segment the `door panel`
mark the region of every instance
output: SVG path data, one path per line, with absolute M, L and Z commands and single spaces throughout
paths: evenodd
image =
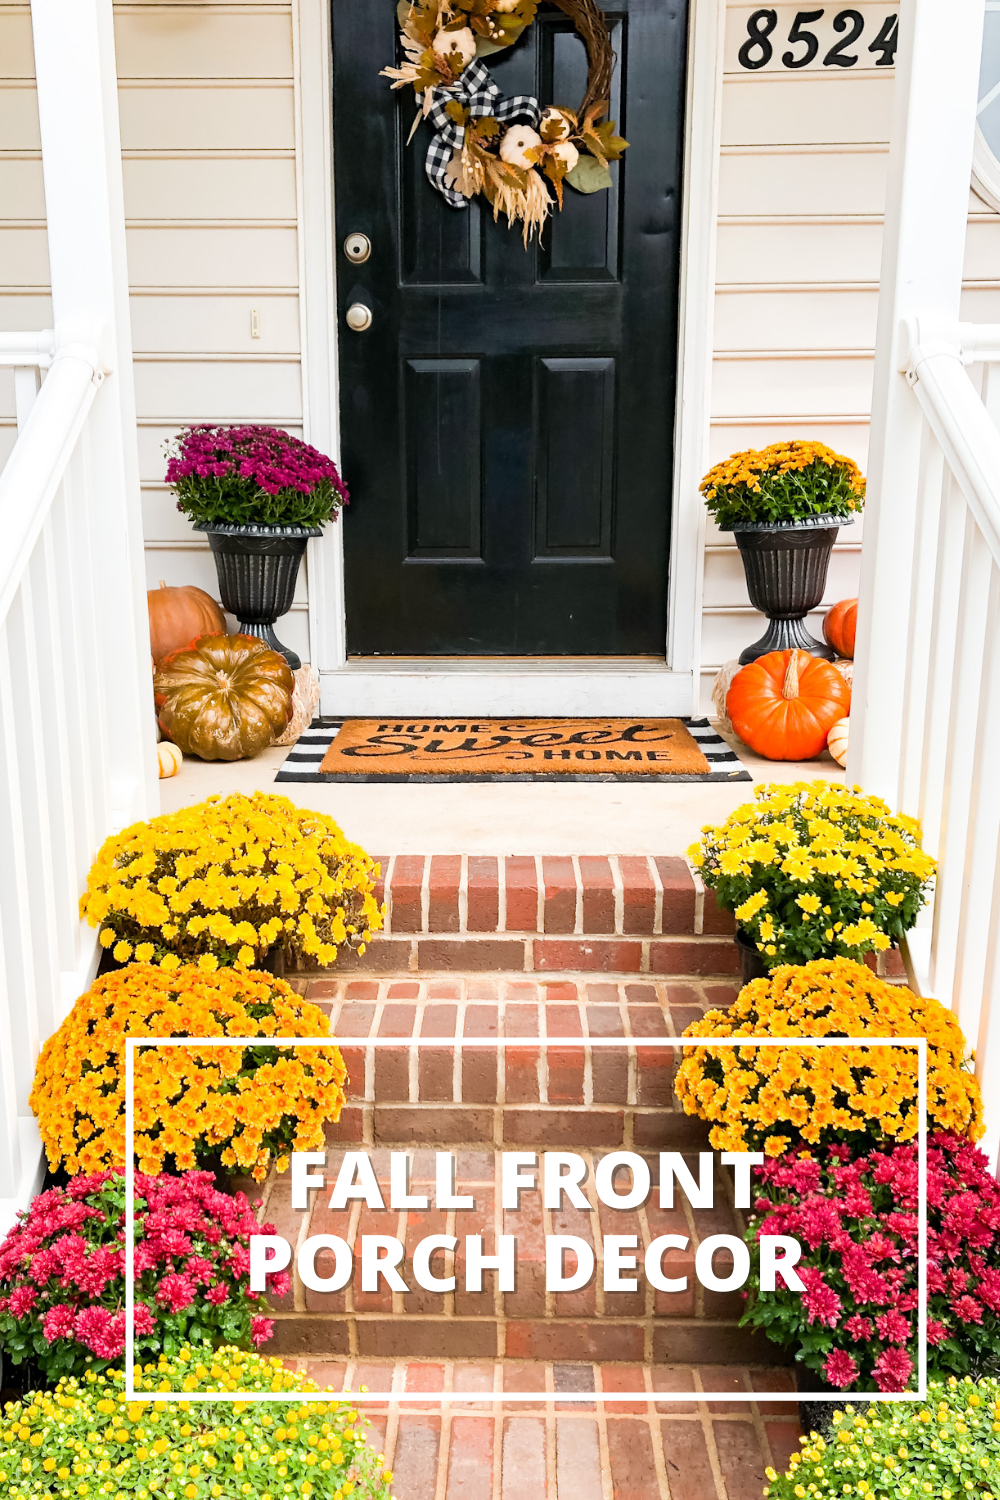
M 378 73 L 396 53 L 396 16 L 392 0 L 333 0 L 335 148 L 343 463 L 353 500 L 344 517 L 348 642 L 351 655 L 660 655 L 664 652 L 675 377 L 680 175 L 686 22 L 684 0 L 615 0 L 607 6 L 617 58 L 612 116 L 631 143 L 608 192 L 585 196 L 566 189 L 564 208 L 530 247 L 481 201 L 456 211 L 429 185 L 424 172 L 428 126 L 406 144 L 415 109 L 412 91 L 392 91 Z M 561 11 L 543 2 L 536 22 L 513 48 L 488 60 L 503 94 L 526 93 L 575 108 L 586 84 L 584 46 Z M 353 267 L 339 248 L 355 230 L 370 236 L 370 261 Z M 342 320 L 356 300 L 374 311 L 371 329 L 354 335 Z

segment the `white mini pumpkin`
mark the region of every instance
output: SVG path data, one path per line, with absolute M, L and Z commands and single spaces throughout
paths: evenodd
M 500 149 L 501 159 L 509 165 L 523 169 L 529 169 L 535 164 L 527 153 L 541 144 L 541 138 L 531 127 L 524 125 L 514 125 L 507 130 L 501 142 Z
M 579 160 L 579 153 L 576 147 L 569 141 L 562 141 L 553 148 L 553 155 L 566 165 L 567 172 L 572 172 Z
M 837 721 L 830 729 L 827 738 L 827 745 L 830 752 L 839 765 L 844 766 L 847 758 L 849 739 L 849 718 L 845 717 Z
M 159 779 L 168 779 L 177 775 L 183 761 L 183 755 L 179 747 L 171 741 L 162 740 L 157 746 Z
M 474 58 L 476 51 L 476 40 L 471 29 L 467 27 L 451 30 L 441 29 L 436 34 L 432 45 L 434 53 L 445 58 L 454 66 L 460 65 L 462 69 Z
M 496 0 L 495 10 L 501 13 L 510 13 L 514 11 L 520 3 L 520 0 Z

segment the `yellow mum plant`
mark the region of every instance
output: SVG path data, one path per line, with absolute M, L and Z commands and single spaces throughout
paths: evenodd
M 383 919 L 373 894 L 378 869 L 362 849 L 348 841 L 332 818 L 297 807 L 286 798 L 259 792 L 218 798 L 132 826 L 106 839 L 88 876 L 87 889 L 80 902 L 81 915 L 101 929 L 100 941 L 120 961 L 156 962 L 168 969 L 196 959 L 206 970 L 225 964 L 251 968 L 276 946 L 292 961 L 304 954 L 323 966 L 333 963 L 340 947 L 349 944 L 361 951 Z
M 736 526 L 783 523 L 792 525 L 822 517 L 844 518 L 863 508 L 866 482 L 855 462 L 819 442 L 794 440 L 776 443 L 764 449 L 738 452 L 712 468 L 700 484 L 708 509 L 724 531 Z
M 128 1401 L 121 1370 L 61 1381 L 56 1389 L 39 1391 L 7 1405 L 0 1420 L 0 1491 L 7 1500 L 34 1500 L 38 1496 L 88 1497 L 92 1500 L 281 1500 L 289 1496 L 328 1500 L 389 1500 L 393 1475 L 369 1434 L 370 1424 L 353 1404 L 355 1397 L 324 1401 L 307 1399 L 319 1388 L 303 1375 L 272 1359 L 224 1346 L 211 1355 L 183 1344 L 174 1357 L 136 1367 L 136 1401 Z M 152 1402 L 145 1393 L 172 1391 L 249 1392 L 246 1401 Z M 289 1398 L 254 1401 L 256 1394 Z
M 919 822 L 892 811 L 881 799 L 827 781 L 757 786 L 754 801 L 738 807 L 722 825 L 704 827 L 702 840 L 687 852 L 722 907 L 734 913 L 745 935 L 756 943 L 766 967 L 836 956 L 860 958 L 867 952 L 886 950 L 911 927 L 926 900 L 936 861 L 922 849 Z
M 152 965 L 132 964 L 97 980 L 81 997 L 40 1053 L 30 1100 L 51 1167 L 71 1174 L 123 1169 L 125 1150 L 125 1039 L 129 1037 L 329 1037 L 329 1016 L 270 975 L 184 966 L 171 972 Z M 296 1049 L 267 1046 L 199 1048 L 195 1046 L 134 1049 L 134 1125 L 137 1168 L 148 1175 L 214 1165 L 245 1171 L 262 1181 L 274 1157 L 283 1170 L 292 1150 L 309 1151 L 324 1147 L 324 1123 L 338 1120 L 344 1100 L 345 1066 L 336 1046 Z
M 841 1143 L 864 1145 L 911 1140 L 918 1132 L 918 1061 L 914 1048 L 849 1046 L 839 1047 L 708 1047 L 687 1049 L 677 1073 L 676 1090 L 685 1112 L 711 1122 L 710 1142 L 719 1151 L 764 1151 L 775 1157 L 792 1145 Z M 879 1037 L 927 1037 L 928 1127 L 976 1140 L 983 1134 L 982 1102 L 978 1082 L 963 1066 L 965 1041 L 954 1014 L 936 1000 L 920 998 L 907 989 L 879 979 L 865 966 L 843 958 L 783 967 L 746 985 L 728 1011 L 712 1010 L 685 1030 L 684 1036 Z

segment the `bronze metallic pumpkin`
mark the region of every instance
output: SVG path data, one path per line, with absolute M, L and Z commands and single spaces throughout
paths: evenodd
M 283 657 L 253 636 L 209 634 L 170 654 L 161 664 L 153 681 L 160 729 L 185 752 L 207 760 L 235 760 L 254 757 L 283 732 L 292 715 L 293 674 Z

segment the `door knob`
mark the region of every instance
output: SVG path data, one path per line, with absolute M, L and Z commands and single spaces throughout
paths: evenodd
M 348 326 L 354 332 L 359 333 L 365 331 L 371 326 L 373 319 L 372 310 L 363 303 L 354 303 L 347 310 L 346 319 Z

